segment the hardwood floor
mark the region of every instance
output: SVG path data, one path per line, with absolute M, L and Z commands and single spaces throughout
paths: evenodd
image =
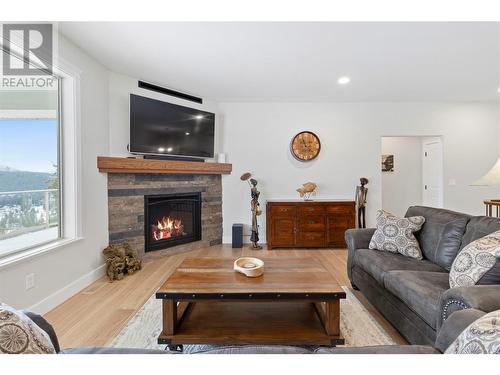
M 102 278 L 63 303 L 45 315 L 46 319 L 53 325 L 58 336 L 62 348 L 89 346 L 108 346 L 114 338 L 131 318 L 176 268 L 186 256 L 216 256 L 220 257 L 261 256 L 271 257 L 283 255 L 292 256 L 301 254 L 305 251 L 321 260 L 326 268 L 330 270 L 341 286 L 350 286 L 346 271 L 347 261 L 347 251 L 326 249 L 316 250 L 266 250 L 254 251 L 249 248 L 233 249 L 228 245 L 223 245 L 204 248 L 180 254 L 168 255 L 151 253 L 146 256 L 143 262 L 143 269 L 139 272 L 120 281 L 111 283 L 106 278 Z M 399 334 L 369 303 L 362 294 L 351 289 L 359 299 L 397 343 L 406 344 L 406 342 Z

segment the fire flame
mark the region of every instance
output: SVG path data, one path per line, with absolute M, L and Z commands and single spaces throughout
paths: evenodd
M 179 236 L 183 235 L 184 233 L 183 231 L 184 227 L 180 219 L 175 219 L 168 217 L 164 217 L 156 223 L 158 225 L 153 225 L 153 229 L 152 233 L 155 240 L 161 240 Z

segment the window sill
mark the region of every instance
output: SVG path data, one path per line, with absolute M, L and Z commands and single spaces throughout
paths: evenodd
M 26 261 L 47 253 L 64 247 L 77 242 L 81 241 L 84 237 L 79 237 L 77 238 L 65 239 L 61 239 L 39 246 L 26 250 L 15 253 L 4 257 L 0 257 L 0 268 L 6 267 L 8 266 Z

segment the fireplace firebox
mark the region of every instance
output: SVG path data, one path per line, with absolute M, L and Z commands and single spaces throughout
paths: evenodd
M 185 194 L 151 195 L 144 196 L 144 206 L 145 252 L 158 250 L 185 243 L 201 240 L 201 193 L 187 193 Z

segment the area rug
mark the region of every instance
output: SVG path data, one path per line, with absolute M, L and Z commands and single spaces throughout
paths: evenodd
M 389 335 L 349 289 L 344 288 L 346 295 L 346 299 L 341 300 L 341 316 L 340 323 L 341 331 L 345 339 L 345 346 L 351 347 L 396 344 Z M 161 330 L 162 314 L 161 312 L 162 308 L 161 300 L 157 300 L 153 294 L 149 299 L 133 317 L 129 321 L 113 341 L 111 346 L 116 347 L 160 349 L 164 349 L 166 345 L 158 345 L 157 340 Z M 185 347 L 185 352 L 189 352 L 189 348 Z

